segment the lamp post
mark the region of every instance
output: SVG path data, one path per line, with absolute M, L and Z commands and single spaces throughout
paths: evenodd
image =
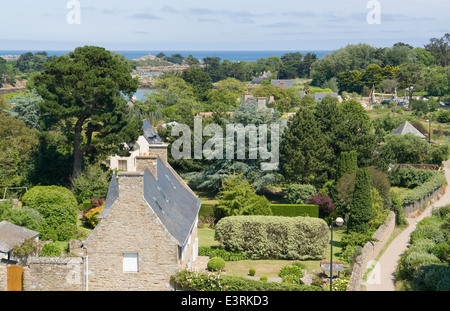
M 344 222 L 344 221 L 341 217 L 337 217 L 335 221 L 332 217 L 331 222 L 331 227 L 330 225 L 331 231 L 331 239 L 330 246 L 331 244 L 330 263 L 330 291 L 332 291 L 332 287 L 333 271 L 333 223 L 335 222 L 338 226 L 342 226 Z
M 431 146 L 431 117 L 430 115 L 426 121 L 429 123 L 429 130 L 428 141 Z

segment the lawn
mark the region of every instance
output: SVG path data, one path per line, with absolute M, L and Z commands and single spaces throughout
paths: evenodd
M 278 273 L 283 266 L 289 265 L 295 262 L 300 262 L 304 264 L 308 272 L 320 272 L 320 261 L 329 261 L 331 248 L 327 248 L 325 258 L 318 260 L 307 260 L 303 261 L 293 260 L 251 260 L 231 261 L 227 261 L 225 266 L 227 274 L 237 276 L 247 276 L 250 268 L 256 269 L 256 276 L 260 276 L 264 275 L 268 277 L 277 277 Z M 340 240 L 346 229 L 344 225 L 343 227 L 334 227 L 333 234 L 333 261 L 340 261 L 339 257 L 341 250 Z M 219 246 L 218 242 L 214 240 L 214 230 L 210 229 L 202 229 L 198 229 L 199 246 Z

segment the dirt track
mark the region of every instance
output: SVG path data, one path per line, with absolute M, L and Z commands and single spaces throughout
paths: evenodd
M 409 237 L 416 227 L 417 223 L 424 218 L 431 215 L 432 208 L 450 204 L 450 190 L 447 190 L 438 200 L 433 203 L 424 211 L 419 216 L 412 218 L 407 218 L 409 225 L 393 240 L 380 258 L 377 264 L 368 277 L 366 282 L 362 284 L 366 286 L 366 291 L 395 291 L 394 280 L 394 275 L 397 265 L 397 263 L 400 257 L 409 246 Z M 446 161 L 444 170 L 449 186 L 450 184 L 450 163 Z

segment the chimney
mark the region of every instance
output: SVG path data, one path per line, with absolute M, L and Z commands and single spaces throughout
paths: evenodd
M 149 154 L 151 155 L 146 155 L 136 156 L 135 158 L 136 164 L 135 162 L 136 168 L 136 173 L 141 174 L 148 168 L 153 175 L 157 178 L 157 155 L 153 154 Z
M 167 162 L 167 154 L 168 144 L 162 143 L 157 143 L 153 144 L 150 144 L 149 147 L 149 151 L 150 155 L 154 155 L 158 156 L 165 162 Z

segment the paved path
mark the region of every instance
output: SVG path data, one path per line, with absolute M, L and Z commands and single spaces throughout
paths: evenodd
M 377 264 L 368 277 L 366 282 L 362 284 L 366 286 L 366 291 L 395 291 L 394 279 L 394 275 L 397 265 L 399 259 L 409 245 L 409 237 L 416 227 L 417 223 L 424 218 L 431 215 L 432 207 L 444 206 L 445 205 L 450 204 L 450 190 L 447 190 L 437 201 L 432 204 L 423 212 L 418 217 L 412 218 L 407 218 L 409 225 L 393 240 L 380 258 Z M 447 162 L 444 169 L 449 186 L 450 184 L 450 170 Z

